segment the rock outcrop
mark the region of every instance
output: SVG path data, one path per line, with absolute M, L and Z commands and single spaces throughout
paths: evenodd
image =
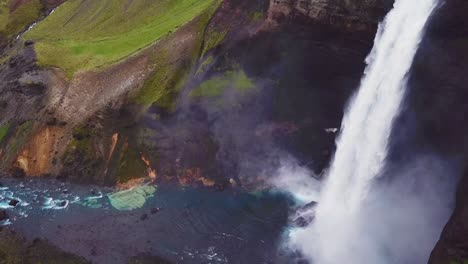
M 392 6 L 394 0 L 361 0 L 357 1 L 341 0 L 270 0 L 270 6 L 269 15 L 270 19 L 282 21 L 292 13 L 296 13 L 304 15 L 317 21 L 327 26 L 331 25 L 344 31 L 370 31 L 374 30 L 376 25 L 385 15 Z

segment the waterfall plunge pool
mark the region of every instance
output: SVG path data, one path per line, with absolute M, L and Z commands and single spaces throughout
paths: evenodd
M 0 191 L 0 208 L 7 211 L 10 219 L 2 223 L 30 240 L 42 237 L 65 251 L 82 256 L 95 263 L 126 263 L 130 257 L 142 254 L 148 254 L 163 257 L 176 263 L 287 263 L 286 257 L 277 252 L 287 228 L 289 210 L 293 202 L 285 195 L 271 191 L 262 191 L 254 193 L 246 193 L 228 190 L 223 192 L 202 188 L 184 188 L 172 185 L 148 185 L 125 191 L 117 191 L 111 188 L 102 188 L 78 185 L 48 179 L 13 179 L 7 178 L 1 180 L 2 184 Z M 16 206 L 9 205 L 12 200 L 16 201 Z

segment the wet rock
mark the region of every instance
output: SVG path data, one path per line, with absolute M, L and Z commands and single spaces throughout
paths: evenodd
M 157 207 L 151 209 L 151 214 L 155 214 L 159 212 L 161 209 Z
M 34 44 L 34 41 L 30 40 L 26 40 L 24 43 L 24 46 L 30 46 Z
M 67 122 L 63 121 L 58 121 L 57 125 L 61 127 L 63 127 L 67 125 Z
M 48 120 L 47 120 L 46 124 L 49 126 L 55 126 L 57 123 L 57 119 L 54 117 L 52 117 Z
M 8 218 L 8 213 L 6 211 L 2 210 L 0 210 L 0 221 L 4 221 L 8 219 L 9 217 Z
M 144 221 L 148 219 L 148 215 L 147 214 L 143 214 L 140 218 L 141 221 Z
M 31 83 L 20 85 L 22 84 L 16 83 L 12 86 L 12 91 L 14 92 L 22 95 L 31 97 L 40 96 L 44 94 L 46 90 L 46 86 L 40 83 Z
M 12 169 L 11 172 L 12 177 L 17 178 L 24 178 L 26 175 L 23 169 L 15 167 L 15 168 Z
M 299 210 L 306 211 L 304 210 L 309 210 L 316 207 L 317 203 L 318 202 L 313 201 L 311 202 L 310 202 L 305 205 L 300 207 Z
M 314 220 L 315 216 L 315 207 L 317 206 L 317 202 L 313 201 L 297 208 L 295 211 L 295 216 L 294 216 L 292 221 L 292 225 L 302 228 L 306 227 Z
M 17 62 L 13 59 L 10 59 L 8 63 L 9 67 L 12 68 L 16 67 L 17 66 Z
M 58 206 L 61 207 L 66 207 L 67 205 L 67 201 L 62 201 L 58 203 Z
M 295 226 L 303 228 L 308 226 L 313 220 L 315 218 L 311 217 L 299 216 L 301 217 L 296 218 L 293 222 Z
M 21 202 L 15 199 L 12 199 L 9 203 L 10 207 L 11 206 L 15 207 Z

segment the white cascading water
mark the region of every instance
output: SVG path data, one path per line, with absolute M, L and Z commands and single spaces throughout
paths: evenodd
M 371 256 L 374 252 L 358 252 L 366 247 L 365 243 L 373 243 L 362 238 L 365 227 L 359 227 L 359 215 L 373 179 L 377 177 L 385 165 L 389 138 L 394 120 L 398 114 L 407 84 L 407 77 L 422 37 L 427 20 L 437 5 L 438 0 L 396 0 L 393 8 L 379 27 L 372 51 L 366 60 L 368 65 L 359 90 L 350 103 L 343 119 L 341 134 L 337 141 L 337 150 L 328 174 L 328 177 L 321 194 L 314 221 L 308 228 L 295 230 L 291 238 L 305 255 L 313 259 L 313 263 L 322 264 L 362 263 L 381 264 Z

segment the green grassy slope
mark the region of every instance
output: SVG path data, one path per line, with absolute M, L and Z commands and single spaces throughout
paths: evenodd
M 8 23 L 9 15 L 9 9 L 6 0 L 0 0 L 0 31 L 4 31 Z
M 26 34 L 23 38 L 35 40 L 39 63 L 44 66 L 55 66 L 64 70 L 69 77 L 79 70 L 86 69 L 92 69 L 110 64 L 120 60 L 151 44 L 174 31 L 179 27 L 201 14 L 205 10 L 216 2 L 215 0 L 102 0 L 98 1 L 82 0 L 69 0 L 58 8 L 55 13 L 51 15 Z
M 17 9 L 12 12 L 10 11 L 8 6 L 12 0 L 0 0 L 0 33 L 8 38 L 10 38 L 17 34 L 35 21 L 39 19 L 42 6 L 40 0 L 33 0 L 27 1 L 23 4 Z

